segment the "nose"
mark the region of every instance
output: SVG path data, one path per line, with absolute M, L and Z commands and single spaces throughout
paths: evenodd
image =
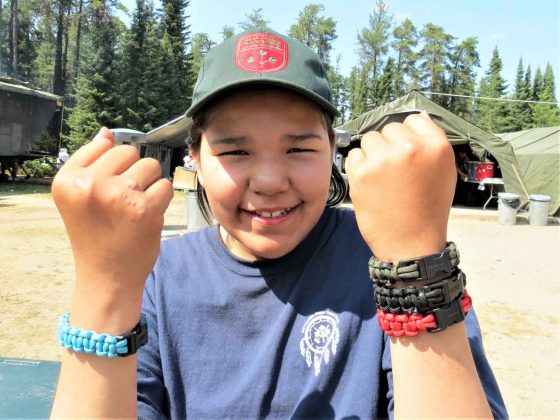
M 256 193 L 269 196 L 275 195 L 286 191 L 289 187 L 290 182 L 289 178 L 288 169 L 285 164 L 281 159 L 275 158 L 277 159 L 263 159 L 254 165 L 249 182 L 250 189 Z

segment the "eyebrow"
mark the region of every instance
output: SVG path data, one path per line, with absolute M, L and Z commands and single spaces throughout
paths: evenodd
M 244 136 L 227 136 L 211 140 L 210 142 L 212 146 L 224 145 L 229 146 L 238 146 L 243 145 L 249 142 L 248 138 Z M 308 140 L 322 140 L 322 137 L 316 133 L 310 132 L 296 135 L 292 134 L 287 134 L 282 136 L 282 140 L 289 142 L 302 142 Z

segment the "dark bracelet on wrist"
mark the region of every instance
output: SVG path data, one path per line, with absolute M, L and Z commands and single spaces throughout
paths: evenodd
M 392 287 L 397 281 L 412 282 L 437 279 L 444 275 L 451 275 L 458 266 L 460 261 L 459 254 L 457 247 L 454 242 L 448 242 L 445 249 L 439 254 L 434 254 L 400 261 L 396 265 L 389 262 L 381 261 L 374 255 L 369 259 L 369 270 L 370 278 L 376 286 Z
M 456 269 L 454 275 L 447 278 L 418 288 L 411 286 L 403 288 L 388 288 L 380 286 L 375 287 L 375 299 L 377 307 L 384 312 L 396 314 L 423 314 L 431 310 L 439 308 L 449 304 L 461 296 L 466 285 L 466 276 L 461 270 Z

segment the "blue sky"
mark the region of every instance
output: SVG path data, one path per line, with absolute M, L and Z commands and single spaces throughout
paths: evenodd
M 548 61 L 553 67 L 556 85 L 556 97 L 560 100 L 560 0 L 472 0 L 468 1 L 422 0 L 389 0 L 388 5 L 396 23 L 409 17 L 418 29 L 429 22 L 442 26 L 447 32 L 461 40 L 470 36 L 478 37 L 481 66 L 480 75 L 487 69 L 494 47 L 498 47 L 504 66 L 502 74 L 512 88 L 518 61 L 521 55 L 525 65 L 531 64 L 533 77 L 538 65 L 544 71 Z M 348 75 L 352 66 L 357 62 L 357 32 L 368 24 L 368 17 L 375 7 L 375 0 L 338 0 L 306 1 L 286 0 L 271 2 L 252 0 L 235 1 L 219 0 L 191 0 L 187 10 L 192 33 L 207 32 L 216 43 L 221 40 L 220 31 L 224 25 L 236 26 L 253 9 L 262 8 L 264 16 L 272 29 L 286 33 L 306 4 L 314 2 L 325 5 L 324 16 L 333 17 L 337 22 L 337 38 L 334 42 L 333 58 L 340 54 L 342 74 Z M 136 2 L 132 0 L 124 0 L 124 4 L 132 11 Z

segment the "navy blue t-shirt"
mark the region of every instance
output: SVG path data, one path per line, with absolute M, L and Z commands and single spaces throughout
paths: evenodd
M 149 323 L 149 343 L 138 352 L 138 414 L 141 419 L 162 417 L 203 419 L 298 418 L 371 418 L 393 416 L 393 391 L 389 342 L 378 325 L 372 284 L 369 278 L 367 265 L 371 252 L 359 233 L 353 211 L 341 209 L 326 209 L 320 220 L 304 241 L 288 254 L 278 259 L 250 262 L 235 257 L 222 244 L 216 226 L 164 242 L 159 258 L 145 287 L 143 307 Z M 471 347 L 479 374 L 494 415 L 504 419 L 507 415 L 498 387 L 484 354 L 477 318 L 471 309 L 466 322 Z

